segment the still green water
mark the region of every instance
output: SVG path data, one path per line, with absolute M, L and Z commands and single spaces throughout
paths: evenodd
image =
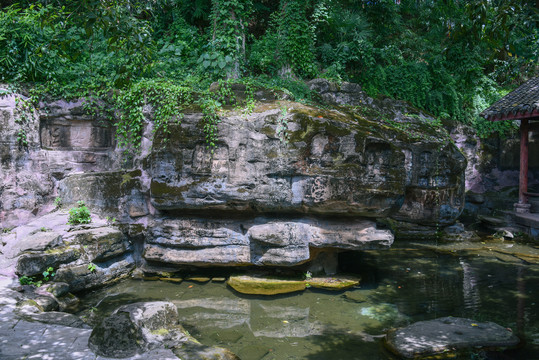
M 435 246 L 409 243 L 396 245 L 391 250 L 369 251 L 341 256 L 343 270 L 361 275 L 363 280 L 361 286 L 344 292 L 328 292 L 309 289 L 300 293 L 267 297 L 241 295 L 222 283 L 210 282 L 202 284 L 187 281 L 177 282 L 128 280 L 89 294 L 83 300 L 87 308 L 94 307 L 92 317 L 99 318 L 108 314 L 121 305 L 138 301 L 169 300 L 178 306 L 181 322 L 190 333 L 206 345 L 215 345 L 229 348 L 243 360 L 296 359 L 394 359 L 382 347 L 382 337 L 387 329 L 406 325 L 417 321 L 446 316 L 468 317 L 478 321 L 491 321 L 510 328 L 524 340 L 524 347 L 503 353 L 504 359 L 539 359 L 539 251 L 537 246 L 499 242 Z M 479 352 L 468 358 L 481 359 L 502 359 L 499 355 Z

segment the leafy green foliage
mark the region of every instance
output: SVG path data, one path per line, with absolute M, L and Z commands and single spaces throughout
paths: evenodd
M 61 10 L 51 6 L 31 5 L 25 8 L 21 8 L 15 4 L 4 9 L 0 13 L 0 73 L 3 81 L 41 81 L 53 78 L 54 68 L 58 66 L 59 54 L 55 46 L 57 34 L 62 36 L 62 30 L 53 26 L 59 17 L 64 16 Z
M 392 0 L 361 1 L 353 0 L 328 0 L 312 1 L 290 0 L 271 1 L 245 0 L 119 0 L 43 1 L 14 1 L 0 10 L 0 76 L 3 83 L 33 87 L 37 99 L 41 96 L 88 99 L 88 108 L 95 112 L 98 99 L 105 99 L 109 108 L 119 114 L 118 129 L 119 143 L 123 148 L 136 150 L 141 139 L 144 120 L 154 121 L 154 130 L 163 129 L 166 134 L 168 121 L 180 121 L 185 106 L 195 104 L 192 93 L 201 93 L 196 103 L 204 112 L 204 133 L 209 147 L 215 145 L 219 110 L 229 103 L 207 90 L 212 82 L 229 79 L 244 83 L 251 82 L 282 89 L 297 100 L 308 101 L 311 96 L 303 81 L 318 76 L 334 80 L 359 82 L 368 94 L 375 96 L 383 95 L 407 101 L 441 118 L 452 118 L 472 125 L 485 137 L 491 131 L 503 132 L 511 128 L 510 124 L 488 124 L 477 117 L 478 113 L 502 95 L 538 72 L 539 38 L 537 7 L 530 1 L 420 1 L 404 0 L 397 4 Z M 16 133 L 21 149 L 27 146 L 25 123 L 22 118 Z M 158 112 L 153 119 L 144 119 L 143 107 L 149 104 Z
M 43 278 L 43 281 L 46 282 L 50 280 L 51 278 L 55 276 L 55 273 L 53 268 L 52 267 L 48 267 L 42 274 Z
M 240 68 L 245 59 L 248 18 L 252 11 L 252 0 L 214 0 L 212 3 L 212 9 L 210 18 L 212 23 L 211 48 L 211 53 L 205 52 L 201 57 L 204 68 L 207 69 L 211 65 L 214 71 L 219 71 L 219 69 L 225 72 L 227 78 L 234 78 L 236 79 L 240 77 Z
M 81 224 L 87 224 L 91 222 L 91 215 L 89 210 L 85 204 L 82 200 L 77 202 L 77 207 L 74 207 L 69 210 L 68 224 L 72 225 Z
M 93 263 L 89 263 L 87 267 L 88 270 L 92 273 L 96 272 L 97 268 L 97 266 Z
M 123 91 L 119 92 L 115 99 L 115 105 L 119 113 L 119 119 L 117 126 L 118 145 L 127 150 L 131 149 L 138 150 L 140 146 L 145 119 L 144 108 L 147 104 L 154 108 L 153 116 L 153 132 L 162 129 L 165 134 L 169 132 L 168 127 L 169 121 L 173 120 L 179 122 L 183 116 L 182 112 L 186 106 L 190 105 L 192 101 L 191 93 L 191 89 L 183 86 L 177 85 L 171 82 L 159 79 L 150 79 L 133 83 L 130 87 Z
M 55 275 L 54 268 L 52 267 L 48 267 L 41 275 L 41 279 L 36 278 L 38 277 L 32 276 L 33 277 L 25 276 L 21 276 L 19 279 L 19 283 L 22 285 L 32 285 L 38 287 L 39 287 L 45 282 L 47 282 L 51 280 Z
M 32 113 L 34 109 L 30 101 L 26 99 L 20 97 L 16 97 L 15 100 L 16 105 L 14 111 L 15 119 L 18 129 L 16 130 L 17 140 L 20 149 L 27 149 L 28 147 L 27 131 L 29 130 L 29 123 L 31 119 Z
M 310 20 L 307 16 L 307 8 L 310 3 L 299 0 L 281 0 L 278 11 L 272 14 L 271 20 L 271 24 L 265 35 L 253 46 L 253 50 L 251 56 L 251 61 L 256 69 L 261 72 L 266 69 L 270 70 L 272 74 L 279 74 L 284 77 L 289 76 L 293 76 L 313 77 L 317 72 L 315 64 L 314 44 L 315 38 L 314 30 Z

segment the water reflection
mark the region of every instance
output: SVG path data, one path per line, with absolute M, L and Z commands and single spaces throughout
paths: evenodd
M 381 337 L 390 327 L 401 326 L 417 321 L 445 316 L 471 317 L 478 321 L 492 321 L 512 329 L 528 343 L 522 348 L 504 355 L 508 359 L 524 359 L 539 358 L 539 302 L 539 266 L 507 257 L 502 258 L 493 252 L 452 255 L 410 246 L 404 249 L 395 248 L 382 251 L 364 251 L 353 263 L 360 264 L 356 269 L 365 280 L 359 288 L 341 293 L 322 292 L 311 289 L 301 293 L 268 297 L 260 297 L 238 294 L 222 283 L 195 284 L 190 282 L 174 283 L 154 281 L 125 281 L 110 288 L 90 294 L 84 299 L 88 305 L 97 307 L 97 313 L 103 316 L 121 305 L 129 302 L 155 300 L 171 300 L 178 308 L 182 324 L 204 344 L 228 347 L 243 359 L 388 359 L 392 357 L 382 349 Z
M 462 268 L 463 275 L 462 284 L 462 288 L 465 308 L 471 311 L 472 314 L 475 314 L 479 308 L 481 303 L 479 289 L 477 286 L 477 277 L 474 270 L 466 260 L 460 257 L 459 261 Z

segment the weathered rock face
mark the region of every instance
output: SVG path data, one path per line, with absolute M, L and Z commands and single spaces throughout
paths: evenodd
M 134 260 L 132 252 L 132 244 L 124 234 L 116 228 L 107 225 L 105 220 L 99 218 L 93 213 L 92 223 L 87 225 L 66 225 L 68 213 L 57 211 L 15 229 L 14 239 L 4 248 L 0 269 L 4 271 L 12 265 L 17 276 L 40 276 L 47 268 L 52 267 L 56 273 L 52 280 L 69 284 L 64 291 L 78 292 L 84 290 L 99 287 L 127 276 L 134 268 Z M 95 266 L 89 268 L 90 263 Z
M 52 202 L 57 195 L 58 181 L 72 173 L 91 171 L 104 171 L 118 168 L 118 154 L 114 150 L 114 139 L 110 120 L 87 115 L 82 101 L 72 102 L 60 101 L 48 104 L 41 104 L 40 111 L 23 111 L 23 105 L 27 99 L 17 94 L 0 96 L 0 227 L 9 228 L 27 223 L 36 217 L 53 210 Z
M 425 125 L 428 120 L 416 120 L 415 124 L 403 123 L 404 130 L 378 120 L 368 120 L 354 113 L 316 109 L 295 103 L 285 102 L 280 106 L 286 107 L 286 116 L 277 103 L 261 105 L 247 118 L 237 115 L 226 115 L 219 127 L 220 137 L 213 154 L 205 146 L 198 127 L 200 119 L 198 115 L 186 116 L 181 125 L 171 126 L 171 140 L 165 144 L 158 133 L 151 156 L 151 198 L 153 206 L 161 210 L 202 211 L 210 210 L 249 213 L 279 213 L 332 215 L 376 218 L 393 217 L 398 220 L 429 225 L 445 225 L 453 222 L 463 208 L 465 159 L 455 146 L 440 134 Z M 416 139 L 410 134 L 422 127 L 422 138 Z M 284 123 L 287 129 L 280 131 Z
M 132 171 L 111 171 L 95 173 L 79 173 L 70 175 L 66 177 L 58 182 L 58 194 L 66 204 L 74 204 L 79 200 L 83 199 L 88 206 L 93 209 L 98 209 L 101 213 L 113 216 L 119 220 L 129 221 L 130 219 L 148 215 L 149 211 L 144 195 L 141 190 L 141 170 L 134 170 Z
M 127 239 L 103 225 L 51 234 L 46 238 L 27 240 L 28 232 L 17 234 L 18 241 L 27 241 L 41 249 L 26 248 L 17 269 L 19 274 L 33 274 L 49 264 L 59 268 L 56 278 L 71 284 L 70 292 L 98 286 L 119 274 L 128 274 L 136 259 L 149 266 L 220 265 L 293 266 L 312 261 L 323 253 L 327 261 L 318 263 L 330 274 L 336 271 L 336 253 L 340 251 L 390 247 L 395 232 L 404 236 L 433 235 L 442 227 L 453 223 L 463 209 L 465 158 L 453 144 L 445 130 L 430 118 L 402 102 L 369 98 L 356 84 L 333 84 L 322 79 L 308 84 L 328 106 L 321 108 L 273 98 L 267 102 L 259 102 L 253 112 L 247 115 L 231 110 L 220 114 L 219 137 L 213 150 L 206 147 L 200 113 L 186 113 L 180 124 L 171 122 L 169 137 L 158 131 L 152 143 L 152 129 L 150 121 L 142 135 L 142 151 L 127 162 L 115 145 L 111 119 L 89 116 L 82 101 L 41 104 L 39 113 L 28 114 L 25 124 L 28 146 L 20 147 L 14 131 L 20 127 L 14 95 L 0 99 L 3 125 L 1 129 L 0 217 L 3 229 L 27 223 L 33 218 L 52 210 L 55 196 L 61 197 L 65 207 L 83 199 L 92 211 L 115 218 L 122 224 L 136 225 L 137 244 L 134 254 Z M 392 230 L 380 230 L 376 225 L 385 219 Z M 90 262 L 97 264 L 93 272 L 87 269 Z M 257 99 L 267 98 L 263 92 L 256 92 Z M 243 90 L 239 85 L 233 91 L 239 96 Z M 145 115 L 152 117 L 149 107 Z
M 311 248 L 328 248 L 349 250 L 383 248 L 390 246 L 394 240 L 390 230 L 377 230 L 374 222 L 366 220 L 318 220 L 314 218 L 307 218 L 291 221 L 262 218 L 235 220 L 214 219 L 210 222 L 205 218 L 185 219 L 168 219 L 157 221 L 151 226 L 151 234 L 146 243 L 144 254 L 145 260 L 181 265 L 258 265 L 289 266 L 301 264 L 311 259 Z

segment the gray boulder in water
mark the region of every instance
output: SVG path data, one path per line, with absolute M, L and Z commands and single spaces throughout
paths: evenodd
M 432 320 L 417 322 L 406 327 L 389 331 L 386 336 L 385 343 L 389 350 L 405 358 L 415 358 L 443 353 L 449 353 L 480 348 L 506 348 L 516 346 L 520 340 L 510 330 L 491 322 L 477 322 L 471 319 L 452 317 L 446 317 Z

